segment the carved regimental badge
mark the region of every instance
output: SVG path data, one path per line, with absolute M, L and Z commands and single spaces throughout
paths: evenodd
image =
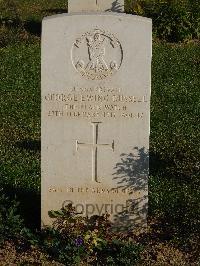
M 79 38 L 77 38 L 72 48 L 72 61 L 75 68 L 84 78 L 94 80 L 102 80 L 118 71 L 121 65 L 123 57 L 122 47 L 118 39 L 114 35 L 107 32 L 103 30 L 98 29 L 94 29 L 84 34 Z

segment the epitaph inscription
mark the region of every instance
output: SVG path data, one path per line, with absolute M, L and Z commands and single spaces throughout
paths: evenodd
M 73 45 L 72 50 L 72 61 L 75 68 L 84 78 L 92 80 L 101 80 L 106 78 L 112 75 L 118 71 L 122 63 L 123 53 L 121 45 L 118 39 L 112 34 L 100 29 L 96 28 L 96 29 L 86 32 L 76 39 Z

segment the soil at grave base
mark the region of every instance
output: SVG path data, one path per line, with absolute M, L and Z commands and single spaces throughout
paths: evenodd
M 133 237 L 136 243 L 140 243 L 144 246 L 144 250 L 141 255 L 141 260 L 137 266 L 200 266 L 199 247 L 199 242 L 198 238 L 193 244 L 194 250 L 190 250 L 190 254 L 186 253 L 182 251 L 165 240 L 163 242 L 163 231 L 161 232 L 159 228 L 153 229 L 153 224 L 157 224 L 155 220 L 154 222 L 150 223 L 149 226 L 148 233 L 140 232 L 134 232 Z M 23 243 L 17 242 L 8 241 L 4 243 L 4 245 L 0 247 L 0 266 L 28 265 L 61 266 L 65 265 L 55 261 L 35 247 L 24 247 Z M 83 262 L 80 266 L 88 266 L 88 264 Z
M 137 243 L 141 243 L 145 248 L 141 254 L 141 260 L 137 266 L 200 266 L 200 244 L 199 237 L 194 237 L 192 241 L 189 241 L 191 245 L 187 247 L 187 252 L 179 248 L 170 241 L 170 233 L 164 230 L 162 226 L 160 228 L 159 222 L 153 219 L 149 219 L 148 224 L 148 229 L 146 233 L 139 232 L 133 235 Z
M 137 266 L 171 266 L 169 265 L 178 266 L 197 266 L 200 264 L 196 263 L 190 263 L 189 260 L 190 262 L 189 256 L 183 253 L 179 250 L 169 245 L 165 244 L 156 244 L 158 245 L 150 246 L 144 251 L 142 255 L 142 259 L 139 265 Z
M 196 266 L 200 264 L 196 263 L 190 263 L 188 256 L 183 253 L 177 249 L 169 245 L 165 244 L 160 244 L 155 245 L 149 246 L 142 254 L 142 259 L 138 265 L 139 266 L 168 266 L 172 265 L 181 266 Z M 3 247 L 0 251 L 0 266 L 7 266 L 22 265 L 20 264 L 27 265 L 42 265 L 46 266 L 50 265 L 59 266 L 64 266 L 64 264 L 59 263 L 55 261 L 50 260 L 47 255 L 34 248 L 31 248 L 25 251 L 20 250 L 16 247 L 14 243 L 10 242 L 6 242 Z
M 4 244 L 0 249 L 0 266 L 5 266 L 26 265 L 38 265 L 51 266 L 49 265 L 56 266 L 65 266 L 62 264 L 52 260 L 45 254 L 35 248 L 24 249 L 24 248 L 19 245 L 16 245 L 16 243 L 6 241 Z

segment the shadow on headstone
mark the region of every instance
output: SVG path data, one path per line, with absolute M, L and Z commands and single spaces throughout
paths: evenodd
M 107 12 L 112 12 L 110 11 L 115 12 L 121 12 L 122 14 L 122 5 L 117 1 L 119 0 L 115 0 L 115 2 L 114 0 L 110 9 L 104 10 Z
M 143 148 L 134 147 L 132 151 L 128 154 L 123 153 L 120 157 L 120 162 L 116 164 L 115 168 L 115 172 L 113 175 L 113 179 L 117 180 L 117 188 L 121 190 L 129 190 L 130 200 L 126 201 L 126 205 L 122 212 L 117 213 L 114 218 L 114 227 L 123 231 L 127 230 L 131 230 L 138 225 L 141 227 L 146 227 L 146 218 L 148 205 L 147 196 L 148 183 L 149 165 L 149 152 Z M 131 199 L 134 195 L 134 193 L 138 193 L 142 195 L 136 199 Z

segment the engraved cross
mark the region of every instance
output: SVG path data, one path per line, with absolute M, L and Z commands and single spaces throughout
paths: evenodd
M 98 157 L 98 148 L 103 147 L 107 147 L 111 148 L 114 153 L 114 139 L 111 144 L 102 144 L 98 143 L 99 131 L 99 124 L 101 124 L 101 122 L 92 122 L 93 132 L 93 142 L 91 143 L 87 143 L 76 141 L 76 149 L 78 152 L 79 146 L 91 147 L 92 149 L 92 181 L 94 181 L 100 183 L 98 180 L 97 159 Z

